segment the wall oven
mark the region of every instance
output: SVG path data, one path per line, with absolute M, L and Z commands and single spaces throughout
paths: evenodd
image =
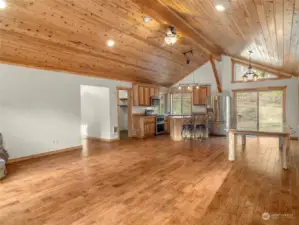
M 161 134 L 165 132 L 165 125 L 164 116 L 156 116 L 156 135 L 157 135 Z

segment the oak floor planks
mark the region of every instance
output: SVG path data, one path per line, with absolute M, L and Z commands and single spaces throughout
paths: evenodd
M 73 224 L 133 225 L 137 224 L 150 225 L 248 225 L 262 224 L 281 225 L 299 225 L 299 219 L 299 145 L 297 141 L 292 141 L 290 156 L 291 169 L 287 172 L 281 169 L 280 153 L 277 140 L 272 138 L 248 138 L 246 148 L 242 149 L 239 139 L 237 149 L 237 159 L 233 164 L 227 160 L 227 142 L 225 138 L 213 138 L 204 142 L 197 141 L 191 142 L 172 142 L 167 135 L 143 140 L 130 139 L 113 143 L 105 143 L 97 141 L 85 141 L 81 150 L 15 163 L 8 166 L 9 176 L 0 183 L 0 224 L 10 225 Z M 267 221 L 263 220 L 261 214 L 265 212 L 269 212 L 272 217 Z

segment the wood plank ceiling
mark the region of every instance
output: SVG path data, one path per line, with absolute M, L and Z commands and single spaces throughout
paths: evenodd
M 195 29 L 201 32 L 208 38 L 222 48 L 227 55 L 248 59 L 248 51 L 251 50 L 254 52 L 252 56 L 253 60 L 257 62 L 295 75 L 299 75 L 299 0 L 212 0 L 161 0 L 161 2 L 170 8 L 180 16 Z M 216 3 L 225 5 L 226 10 L 222 12 L 216 11 L 215 6 Z
M 1 43 L 0 62 L 24 65 L 52 70 L 65 71 L 114 79 L 150 83 L 155 83 L 166 86 L 173 84 L 185 75 L 193 71 L 207 61 L 211 52 L 202 47 L 204 43 L 199 44 L 190 39 L 184 37 L 174 46 L 163 45 L 165 32 L 168 25 L 163 21 L 157 21 L 153 19 L 148 23 L 144 22 L 143 18 L 147 16 L 135 2 L 124 0 L 66 0 L 62 1 L 56 0 L 41 1 L 37 0 L 7 0 L 7 8 L 0 11 L 0 33 Z M 183 52 L 193 49 L 192 62 L 187 66 Z M 116 43 L 113 48 L 109 48 L 105 43 L 112 38 Z
M 246 57 L 249 49 L 254 51 L 253 58 L 256 62 L 293 74 L 299 75 L 299 50 L 298 46 L 299 28 L 299 0 L 227 0 L 226 11 L 222 12 L 216 11 L 212 0 L 66 0 L 49 0 L 45 1 L 35 0 L 7 0 L 7 8 L 0 10 L 0 62 L 9 63 L 47 69 L 114 79 L 158 84 L 168 86 L 176 82 L 209 60 L 211 55 L 217 58 L 223 53 L 241 58 Z M 182 36 L 178 43 L 173 46 L 163 45 L 166 28 L 172 24 Z M 191 63 L 187 65 L 183 53 L 192 49 L 194 54 L 191 59 Z M 110 39 L 115 40 L 116 45 L 112 48 L 107 47 L 106 42 Z M 152 20 L 148 24 L 142 19 L 146 16 L 151 16 Z

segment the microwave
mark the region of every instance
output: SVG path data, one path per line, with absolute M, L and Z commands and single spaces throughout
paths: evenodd
M 151 106 L 160 106 L 160 97 L 158 96 L 152 96 L 151 99 Z

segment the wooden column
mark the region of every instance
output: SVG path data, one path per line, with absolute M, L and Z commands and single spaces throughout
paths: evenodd
M 219 76 L 214 60 L 212 56 L 210 56 L 210 60 L 212 67 L 215 79 L 217 84 L 217 88 L 219 93 L 222 93 L 222 90 L 220 81 Z

